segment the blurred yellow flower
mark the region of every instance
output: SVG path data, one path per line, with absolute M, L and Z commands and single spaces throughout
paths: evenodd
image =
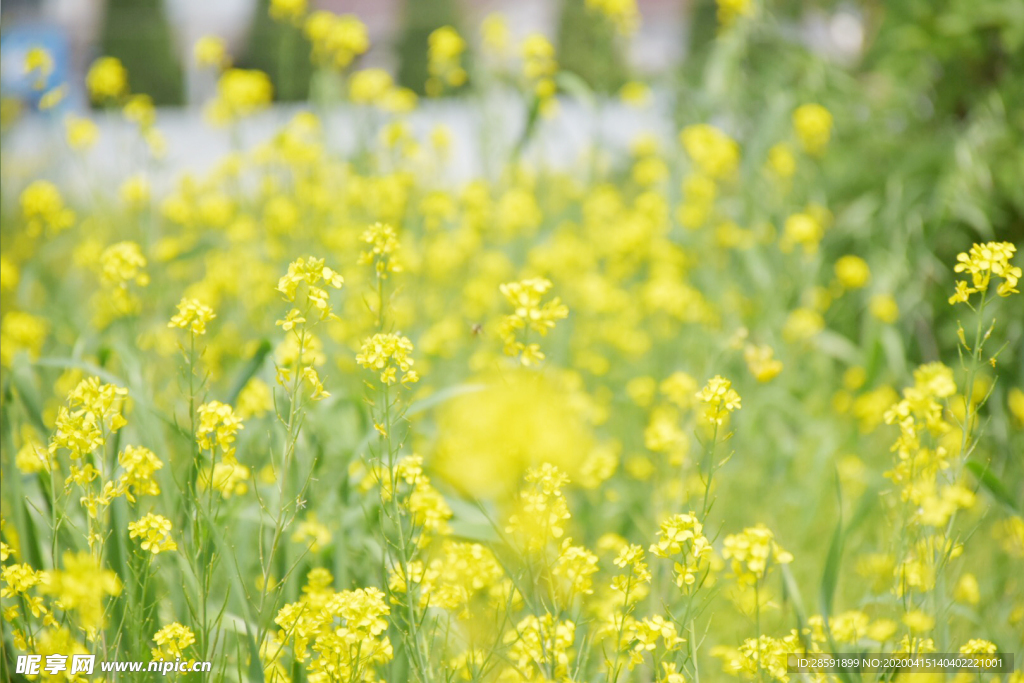
M 827 146 L 831 136 L 833 121 L 831 113 L 823 106 L 811 103 L 802 105 L 795 110 L 792 117 L 794 129 L 805 152 L 815 156 L 820 156 Z
M 128 74 L 121 62 L 116 57 L 101 57 L 91 65 L 86 78 L 86 84 L 92 100 L 103 104 L 120 98 L 128 94 Z

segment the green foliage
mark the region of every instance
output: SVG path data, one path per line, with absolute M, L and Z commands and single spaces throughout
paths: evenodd
M 108 0 L 101 39 L 101 54 L 119 58 L 128 69 L 131 91 L 150 95 L 156 105 L 174 105 L 183 103 L 183 72 L 173 44 L 170 26 L 164 13 L 162 0 Z
M 460 31 L 460 17 L 455 0 L 404 0 L 402 7 L 402 31 L 396 49 L 399 60 L 397 79 L 399 84 L 412 90 L 421 95 L 425 93 L 425 85 L 428 75 L 426 58 L 429 35 L 436 29 L 442 26 L 449 25 Z
M 613 92 L 626 81 L 628 74 L 623 46 L 617 39 L 614 27 L 608 20 L 586 7 L 585 0 L 562 0 L 558 32 L 556 42 L 559 63 L 563 68 L 580 76 L 595 90 L 602 92 Z
M 293 101 L 304 100 L 309 96 L 310 84 L 314 70 L 309 58 L 311 46 L 300 27 L 273 20 L 268 13 L 269 0 L 260 0 L 247 45 L 238 63 L 238 67 L 257 69 L 265 72 L 270 76 L 274 89 L 274 98 L 279 101 Z

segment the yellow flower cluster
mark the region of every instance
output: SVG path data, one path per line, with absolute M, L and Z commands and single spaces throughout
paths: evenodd
M 799 106 L 793 113 L 792 117 L 793 125 L 803 149 L 810 155 L 819 156 L 823 153 L 829 142 L 833 123 L 833 116 L 823 105 L 812 103 Z
M 370 247 L 360 254 L 359 263 L 363 265 L 373 265 L 377 278 L 386 279 L 389 273 L 401 272 L 402 266 L 397 256 L 400 246 L 396 230 L 390 225 L 378 222 L 370 226 L 362 235 L 362 241 Z
M 760 524 L 753 527 L 748 527 L 738 534 L 729 535 L 724 539 L 723 558 L 730 561 L 733 573 L 741 584 L 754 584 L 765 578 L 772 564 L 789 564 L 794 557 L 779 546 L 771 530 Z
M 69 115 L 65 118 L 66 140 L 68 145 L 72 150 L 79 151 L 84 151 L 89 149 L 94 146 L 99 136 L 99 130 L 95 123 L 90 119 L 77 117 L 73 115 Z
M 144 447 L 128 445 L 118 456 L 118 461 L 124 472 L 117 487 L 124 491 L 127 499 L 131 502 L 135 503 L 135 496 L 155 496 L 160 494 L 160 488 L 154 477 L 155 472 L 163 468 L 163 462 L 151 451 Z
M 400 380 L 403 385 L 418 382 L 419 377 L 416 371 L 412 369 L 415 360 L 410 356 L 413 350 L 412 341 L 398 333 L 378 333 L 364 340 L 360 351 L 356 356 L 356 362 L 364 368 L 380 372 L 380 381 L 386 385 L 391 385 Z M 400 370 L 402 374 L 399 379 L 398 375 Z
M 523 678 L 517 677 L 512 680 L 563 680 L 568 676 L 571 650 L 575 640 L 576 624 L 572 621 L 560 620 L 550 613 L 546 613 L 539 617 L 532 615 L 523 618 L 506 636 L 506 642 L 511 643 L 510 656 Z
M 515 512 L 509 518 L 504 533 L 510 534 L 518 545 L 526 552 L 536 552 L 544 548 L 549 541 L 561 539 L 565 531 L 565 523 L 571 516 L 562 488 L 569 483 L 568 477 L 554 466 L 544 462 L 540 467 L 528 469 L 525 480 L 529 487 L 520 491 Z
M 197 299 L 191 298 L 183 298 L 177 306 L 178 313 L 171 317 L 168 327 L 184 329 L 188 329 L 192 335 L 198 336 L 206 334 L 206 324 L 216 316 L 212 309 Z
M 339 273 L 324 265 L 324 259 L 306 258 L 301 257 L 289 264 L 288 272 L 279 279 L 277 289 L 287 302 L 295 302 L 301 284 L 305 284 L 305 301 L 301 312 L 311 312 L 314 308 L 322 321 L 332 315 L 328 291 L 321 286 L 341 289 L 345 280 Z M 290 314 L 298 315 L 300 311 L 296 310 Z
M 681 588 L 689 589 L 696 581 L 698 572 L 706 568 L 713 549 L 703 532 L 703 526 L 692 512 L 688 514 L 675 514 L 661 523 L 658 541 L 650 547 L 650 552 L 660 557 L 669 558 L 680 556 L 674 567 L 676 584 Z
M 95 376 L 81 381 L 68 395 L 67 406 L 58 408 L 55 430 L 50 442 L 49 451 L 53 456 L 61 450 L 67 450 L 71 458 L 77 460 L 93 452 L 106 443 L 107 435 L 115 433 L 127 423 L 121 412 L 127 389 L 103 383 Z
M 298 24 L 301 20 L 305 13 L 307 8 L 307 0 L 272 0 L 270 4 L 269 11 L 270 16 L 277 20 Z
M 71 227 L 75 221 L 75 213 L 69 208 L 65 207 L 63 199 L 57 187 L 52 183 L 42 180 L 35 180 L 22 191 L 20 198 L 21 211 L 27 234 L 33 237 L 38 237 L 44 233 L 53 234 L 61 232 Z
M 337 15 L 325 10 L 312 12 L 305 22 L 304 31 L 312 44 L 312 59 L 314 63 L 328 65 L 340 69 L 348 67 L 355 58 L 365 53 L 370 47 L 369 36 L 365 25 L 354 15 Z
M 1002 279 L 995 292 L 1003 298 L 1020 291 L 1015 289 L 1022 275 L 1021 267 L 1013 266 L 1010 262 L 1016 251 L 1016 246 L 1007 242 L 991 242 L 983 244 L 974 244 L 969 252 L 958 254 L 954 271 L 958 273 L 968 273 L 971 278 L 970 283 L 963 280 L 957 281 L 955 293 L 948 299 L 950 304 L 969 302 L 970 295 L 979 292 L 987 292 L 993 275 Z
M 46 572 L 46 578 L 41 583 L 41 593 L 55 597 L 60 609 L 67 613 L 74 613 L 76 623 L 87 632 L 90 638 L 95 637 L 98 631 L 107 625 L 106 614 L 106 598 L 119 596 L 122 591 L 122 583 L 113 571 L 101 567 L 97 559 L 87 552 L 76 553 L 68 551 L 63 554 L 62 560 L 63 568 Z
M 553 285 L 549 280 L 542 278 L 530 279 L 502 284 L 499 289 L 513 309 L 512 313 L 503 317 L 500 324 L 499 333 L 504 345 L 505 355 L 516 357 L 526 366 L 533 365 L 544 359 L 539 344 L 526 342 L 530 330 L 544 337 L 554 327 L 557 320 L 568 318 L 568 310 L 559 297 L 555 297 L 542 304 L 542 298 Z
M 49 76 L 53 72 L 54 64 L 52 56 L 44 49 L 38 46 L 30 48 L 25 54 L 23 71 L 27 75 L 35 75 L 36 79 L 33 84 L 34 89 L 39 90 L 43 89 Z
M 415 107 L 417 98 L 413 90 L 395 85 L 392 77 L 387 71 L 377 68 L 368 68 L 353 73 L 349 82 L 349 97 L 354 104 L 367 105 L 376 107 L 382 111 L 394 113 L 401 113 L 410 111 Z
M 128 74 L 122 63 L 117 58 L 108 56 L 97 59 L 91 66 L 86 77 L 86 85 L 93 101 L 105 104 L 122 97 L 128 93 Z
M 21 311 L 12 311 L 3 316 L 0 326 L 0 363 L 4 367 L 11 367 L 18 353 L 22 351 L 27 352 L 28 357 L 33 360 L 38 358 L 46 339 L 49 330 L 49 326 L 44 319 Z
M 635 33 L 640 23 L 640 17 L 635 0 L 586 0 L 586 5 L 590 10 L 595 11 L 607 18 L 621 35 L 628 36 Z
M 219 78 L 217 88 L 217 97 L 208 105 L 206 113 L 211 122 L 220 125 L 227 125 L 254 114 L 266 108 L 271 102 L 273 95 L 273 86 L 268 76 L 259 70 L 247 70 L 231 68 L 224 71 Z
M 281 629 L 276 635 L 275 651 L 290 645 L 296 662 L 303 664 L 311 676 L 323 680 L 364 681 L 376 680 L 375 669 L 392 659 L 394 652 L 389 638 L 385 633 L 388 627 L 387 615 L 391 612 L 383 592 L 375 588 L 358 589 L 335 592 L 330 588 L 334 578 L 324 569 L 315 569 L 309 573 L 308 582 L 300 601 L 285 605 L 276 615 L 275 622 Z
M 197 441 L 201 449 L 212 451 L 219 448 L 223 458 L 228 459 L 233 458 L 235 452 L 234 443 L 238 431 L 244 428 L 241 418 L 235 415 L 233 408 L 229 405 L 216 401 L 211 401 L 199 406 L 197 410 L 200 419 L 196 434 Z
M 756 10 L 755 0 L 716 0 L 717 4 L 717 17 L 720 23 L 724 27 L 728 27 L 733 25 L 740 17 L 749 17 L 754 15 Z
M 708 423 L 719 426 L 723 425 L 729 414 L 741 408 L 741 396 L 733 389 L 730 381 L 716 374 L 695 396 L 705 406 L 703 417 Z
M 201 68 L 206 67 L 212 67 L 218 69 L 222 69 L 228 67 L 231 63 L 224 40 L 218 36 L 209 35 L 199 38 L 193 47 L 193 58 L 197 66 Z
M 154 660 L 164 660 L 187 659 L 186 650 L 196 641 L 195 636 L 190 628 L 177 622 L 173 622 L 158 630 L 153 636 L 156 647 L 151 649 L 151 655 Z
M 735 174 L 738 167 L 740 155 L 738 143 L 721 130 L 709 124 L 696 124 L 684 128 L 680 134 L 680 141 L 686 153 L 698 171 L 708 178 L 721 181 L 731 179 Z
M 429 77 L 426 83 L 426 94 L 436 97 L 441 95 L 448 88 L 457 88 L 465 84 L 468 75 L 461 64 L 461 56 L 466 48 L 465 42 L 455 29 L 450 26 L 443 26 L 432 31 L 428 38 L 428 61 L 427 65 Z
M 751 374 L 760 382 L 768 382 L 775 378 L 783 369 L 783 363 L 774 357 L 774 351 L 771 346 L 763 345 L 759 346 L 748 344 L 744 349 L 744 358 Z
M 127 241 L 114 244 L 104 250 L 100 257 L 101 276 L 104 283 L 109 285 L 123 288 L 132 283 L 146 287 L 149 283 L 149 278 L 145 270 L 147 261 L 137 243 Z
M 150 513 L 128 525 L 130 538 L 139 538 L 142 551 L 149 551 L 154 555 L 164 552 L 177 550 L 177 545 L 171 537 L 172 526 L 170 520 L 158 514 Z
M 543 116 L 553 116 L 557 111 L 557 102 L 555 98 L 557 87 L 554 77 L 558 70 L 554 47 L 546 37 L 538 33 L 534 33 L 527 36 L 523 41 L 520 48 L 523 61 L 523 73 L 533 94 L 536 99 L 539 110 Z

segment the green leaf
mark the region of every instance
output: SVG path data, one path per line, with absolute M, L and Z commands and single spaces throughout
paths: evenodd
M 236 378 L 229 395 L 228 403 L 235 406 L 240 393 L 253 376 L 259 371 L 266 357 L 270 352 L 272 347 L 269 340 L 263 339 L 254 353 L 244 366 L 239 374 Z
M 23 406 L 26 414 L 32 424 L 41 436 L 48 436 L 50 431 L 43 420 L 38 393 L 34 385 L 31 371 L 23 366 L 18 366 L 12 371 L 11 381 L 19 399 Z
M 821 609 L 823 615 L 827 620 L 832 611 L 834 596 L 838 581 L 843 546 L 845 541 L 842 514 L 842 507 L 841 492 L 839 492 L 837 482 L 837 492 L 839 507 L 839 517 L 831 539 L 821 582 Z
M 555 81 L 559 88 L 582 102 L 588 107 L 593 108 L 596 102 L 594 92 L 584 79 L 571 71 L 563 69 L 556 74 Z
M 995 499 L 1007 507 L 1016 514 L 1021 514 L 1021 507 L 1014 498 L 1012 494 L 1002 481 L 988 466 L 978 462 L 967 462 L 966 468 L 981 484 Z
M 94 364 L 79 359 L 71 358 L 52 358 L 48 357 L 35 360 L 34 365 L 42 367 L 52 367 L 70 369 L 78 369 L 89 375 L 98 377 L 106 383 L 115 385 L 119 387 L 127 387 L 127 383 L 122 379 L 102 368 Z

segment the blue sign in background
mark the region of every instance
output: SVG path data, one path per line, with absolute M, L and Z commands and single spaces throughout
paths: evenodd
M 58 112 L 69 106 L 69 101 L 77 95 L 78 89 L 69 83 L 70 51 L 66 35 L 55 27 L 43 25 L 20 25 L 5 31 L 0 39 L 0 84 L 4 97 L 16 97 L 32 108 L 37 109 L 41 97 L 52 88 L 67 83 L 68 90 L 64 98 L 53 110 Z M 27 74 L 24 67 L 26 54 L 34 47 L 41 47 L 51 55 L 53 62 L 53 71 L 47 76 L 41 89 L 35 87 L 40 77 L 39 73 Z

